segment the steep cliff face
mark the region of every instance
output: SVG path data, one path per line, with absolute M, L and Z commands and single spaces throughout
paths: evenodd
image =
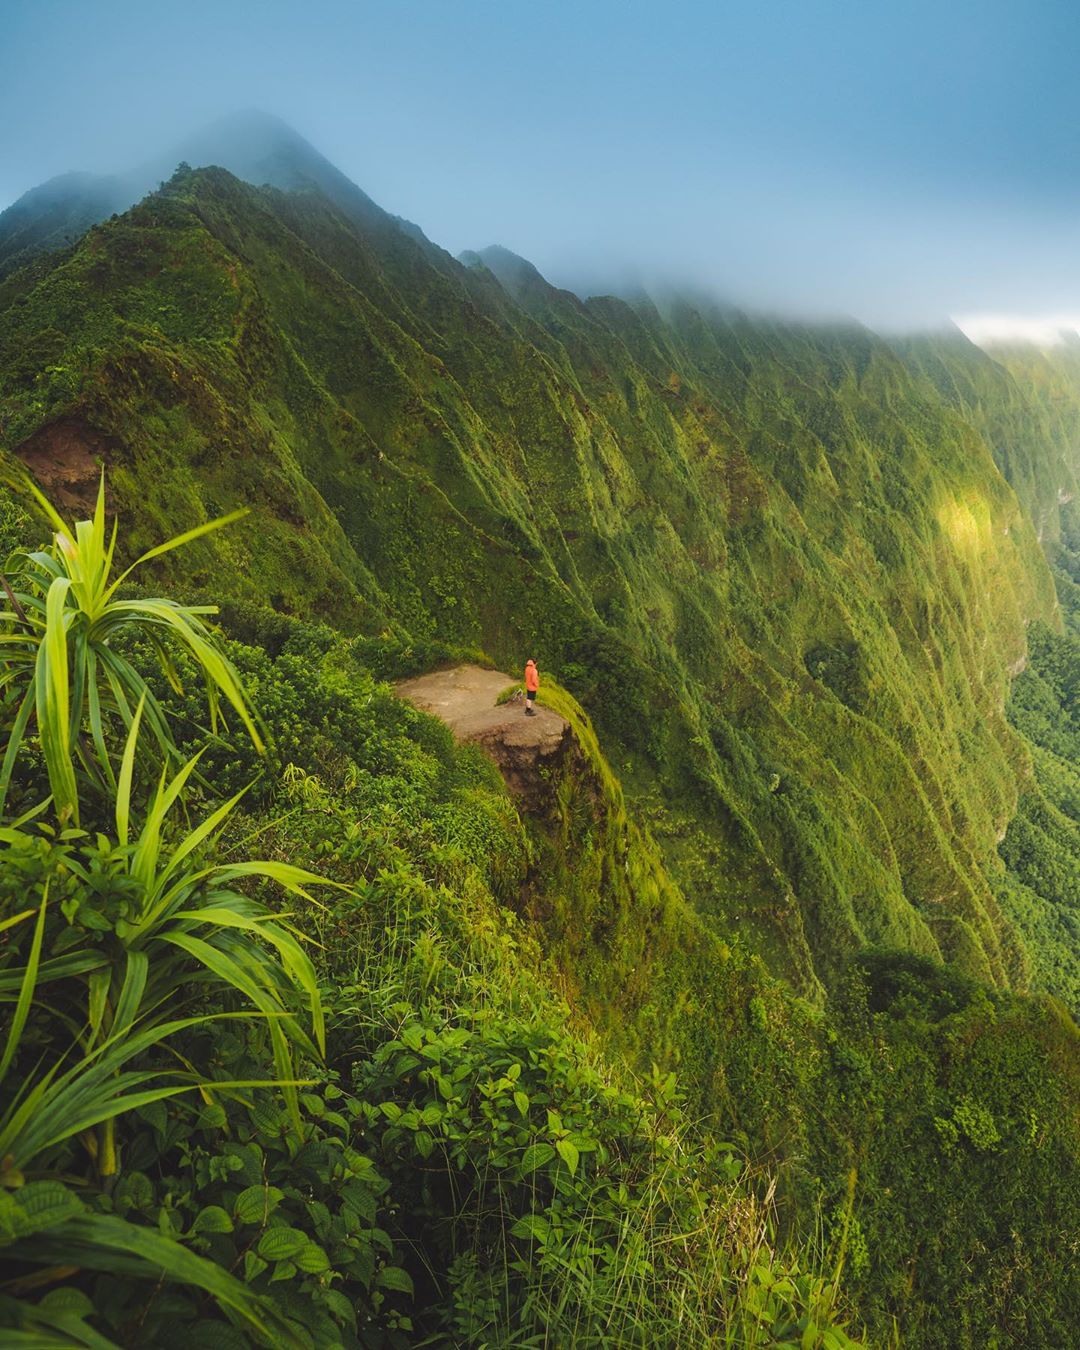
M 505 702 L 498 701 L 515 684 L 511 676 L 472 665 L 463 665 L 398 682 L 398 695 L 447 723 L 458 740 L 478 745 L 493 759 L 521 810 L 538 814 L 550 809 L 554 779 L 560 774 L 567 756 L 580 755 L 568 721 L 544 704 L 526 709 L 522 690 Z
M 416 815 L 416 866 L 433 908 L 415 916 L 418 951 L 452 912 L 489 922 L 458 866 L 478 840 L 498 906 L 512 908 L 583 1028 L 636 1069 L 673 1068 L 692 1114 L 778 1173 L 784 1220 L 849 1248 L 846 1281 L 878 1344 L 900 1323 L 906 1343 L 926 1347 L 1070 1344 L 1079 1292 L 1071 1248 L 1080 1213 L 1077 1031 L 1055 1002 L 1002 990 L 1030 985 L 1078 1006 L 1080 786 L 1072 769 L 1080 742 L 1080 647 L 1056 629 L 1080 616 L 1080 517 L 1073 499 L 1080 435 L 1080 369 L 1073 351 L 981 353 L 955 334 L 885 342 L 859 328 L 766 324 L 696 301 L 579 300 L 503 249 L 453 258 L 377 206 L 295 139 L 265 144 L 256 135 L 234 167 L 277 185 L 256 189 L 220 169 L 185 171 L 133 210 L 0 280 L 0 444 L 13 482 L 32 472 L 71 511 L 90 500 L 101 463 L 135 551 L 243 503 L 248 519 L 159 561 L 172 592 L 225 600 L 228 628 L 312 791 L 334 794 L 333 695 L 347 698 L 359 805 L 341 808 L 343 837 L 380 802 L 372 867 L 401 856 L 398 792 Z M 487 656 L 513 671 L 536 655 L 553 711 L 538 747 L 486 710 L 474 728 L 518 794 L 483 806 L 468 795 L 492 770 L 463 772 L 458 840 L 424 794 L 436 769 L 399 736 L 402 705 L 373 683 Z M 288 811 L 287 856 L 324 857 L 320 811 Z M 216 744 L 205 762 L 228 782 L 247 765 Z M 417 739 L 446 735 L 409 713 Z M 0 497 L 5 538 L 20 521 Z
M 831 981 L 852 952 L 874 943 L 950 959 L 992 984 L 1025 984 L 1025 955 L 993 898 L 997 843 L 1013 812 L 1025 754 L 1002 715 L 1009 671 L 1024 661 L 1026 623 L 1054 619 L 1054 593 L 1028 511 L 1045 498 L 1037 445 L 1003 455 L 988 427 L 914 360 L 864 331 L 761 324 L 702 304 L 578 300 L 507 254 L 470 255 L 464 265 L 339 183 L 290 192 L 249 187 L 222 170 L 186 171 L 127 215 L 92 229 L 75 251 L 16 273 L 0 286 L 0 404 L 4 448 L 38 472 L 44 446 L 79 442 L 83 455 L 108 461 L 119 506 L 136 520 L 137 543 L 243 502 L 253 513 L 236 534 L 201 543 L 173 583 L 195 591 L 212 577 L 239 598 L 326 618 L 350 631 L 485 650 L 515 669 L 526 645 L 582 699 L 620 760 L 631 798 L 652 795 L 654 831 L 693 902 L 721 931 L 741 931 L 778 971 L 808 993 Z
M 1058 347 L 1043 351 L 1032 345 L 991 347 L 987 352 L 975 346 L 957 331 L 893 341 L 893 346 L 913 373 L 925 377 L 948 404 L 977 430 L 990 449 L 999 468 L 1016 493 L 1043 546 L 1052 551 L 1062 538 L 1062 508 L 1076 497 L 1080 465 L 1080 356 L 1075 343 L 1063 341 Z

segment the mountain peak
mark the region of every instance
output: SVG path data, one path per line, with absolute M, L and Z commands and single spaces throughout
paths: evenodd
M 344 177 L 308 141 L 279 117 L 256 108 L 250 108 L 223 116 L 187 138 L 175 148 L 170 156 L 169 172 L 183 159 L 196 168 L 219 164 L 241 179 L 257 185 L 267 183 L 286 191 L 314 185 L 321 186 L 328 176 Z
M 526 292 L 542 289 L 546 292 L 553 288 L 531 262 L 501 245 L 491 245 L 478 251 L 467 250 L 459 255 L 458 261 L 467 267 L 484 266 L 491 272 L 509 294 L 517 298 Z
M 221 167 L 254 186 L 266 185 L 288 192 L 316 189 L 352 218 L 420 235 L 416 227 L 388 216 L 369 197 L 301 135 L 279 117 L 256 108 L 247 108 L 221 117 L 134 170 L 111 176 L 69 173 L 32 189 L 0 215 L 0 276 L 29 260 L 36 253 L 61 247 L 113 213 L 124 212 L 170 177 L 182 161 L 194 168 Z

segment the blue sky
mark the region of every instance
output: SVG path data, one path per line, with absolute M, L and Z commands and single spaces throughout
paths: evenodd
M 1031 315 L 1080 313 L 1080 138 L 1076 86 L 1080 57 L 1080 7 L 1037 0 L 761 0 L 743 4 L 624 0 L 416 0 L 166 4 L 158 0 L 3 0 L 0 15 L 0 206 L 43 179 L 68 169 L 126 170 L 221 113 L 254 105 L 283 116 L 386 208 L 417 221 L 433 239 L 454 251 L 497 241 L 531 258 L 549 277 L 589 289 L 660 278 L 707 287 L 742 302 L 803 313 L 847 312 L 884 327 L 977 312 Z

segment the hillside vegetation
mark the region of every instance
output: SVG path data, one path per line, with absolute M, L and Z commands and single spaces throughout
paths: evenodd
M 119 506 L 137 505 L 137 541 L 248 502 L 256 511 L 232 538 L 206 542 L 174 581 L 190 591 L 225 575 L 229 592 L 358 631 L 477 647 L 515 665 L 524 642 L 594 710 L 600 730 L 633 757 L 631 780 L 659 784 L 691 846 L 671 841 L 697 906 L 751 937 L 776 970 L 811 994 L 865 943 L 885 943 L 948 959 L 1000 987 L 1025 981 L 1024 959 L 993 898 L 994 845 L 1014 810 L 1020 750 L 1003 717 L 1007 669 L 1023 658 L 1025 621 L 1053 616 L 1053 590 L 1030 523 L 982 437 L 870 333 L 770 328 L 681 304 L 665 319 L 648 305 L 579 301 L 525 272 L 509 294 L 483 264 L 466 268 L 368 205 L 351 213 L 318 194 L 253 189 L 220 171 L 186 172 L 129 214 L 91 231 L 70 257 L 16 275 L 3 287 L 5 438 L 29 464 L 105 457 Z M 1042 469 L 1040 501 L 1058 487 Z
M 1073 517 L 1080 390 L 1072 356 L 985 355 L 955 333 L 887 343 L 862 329 L 756 322 L 703 301 L 578 300 L 502 249 L 452 258 L 318 163 L 299 190 L 251 186 L 221 169 L 182 169 L 142 204 L 0 280 L 0 431 L 11 488 L 2 522 L 6 545 L 39 545 L 50 528 L 28 492 L 28 470 L 72 519 L 91 515 L 102 465 L 128 562 L 176 532 L 197 532 L 138 574 L 186 604 L 221 603 L 218 636 L 243 695 L 187 780 L 187 819 L 163 827 L 171 848 L 215 809 L 225 813 L 198 844 L 211 867 L 249 858 L 298 865 L 341 887 L 287 901 L 289 941 L 310 942 L 311 978 L 271 940 L 264 955 L 289 969 L 273 1016 L 236 981 L 190 989 L 175 1016 L 255 1007 L 265 1017 L 176 1028 L 178 1052 L 201 1090 L 118 1109 L 119 1179 L 105 1181 L 90 1143 L 72 1134 L 16 1161 L 11 1197 L 47 1176 L 58 1229 L 10 1220 L 35 1269 L 100 1217 L 147 1225 L 247 1284 L 248 1305 L 174 1270 L 207 1295 L 149 1293 L 146 1266 L 79 1278 L 50 1313 L 24 1274 L 12 1323 L 84 1315 L 122 1343 L 164 1344 L 196 1324 L 273 1341 L 276 1316 L 313 1343 L 843 1345 L 844 1322 L 874 1346 L 1068 1346 L 1080 1296 L 1069 1244 L 1080 1220 L 1080 1065 L 1075 1028 L 1080 797 L 1072 765 L 1079 540 Z M 11 677 L 7 694 L 10 847 L 39 859 L 6 901 L 12 936 L 0 964 L 17 1020 L 4 1067 L 30 1081 L 41 1055 L 69 1054 L 72 1015 L 47 1014 L 32 972 L 76 943 L 112 948 L 128 918 L 88 898 L 127 863 L 115 797 L 137 697 L 68 719 L 71 779 Z M 493 768 L 379 683 L 466 656 L 516 670 L 527 647 L 544 672 L 543 694 L 573 725 L 575 749 L 527 803 L 509 797 Z M 173 654 L 183 692 L 158 675 L 154 639 L 127 626 L 116 648 L 157 695 L 157 750 L 176 770 L 208 740 L 193 655 Z M 87 972 L 72 971 L 72 1000 L 101 999 Z M 133 788 L 147 810 L 157 776 L 147 760 Z M 279 913 L 286 900 L 260 881 L 249 899 Z M 240 506 L 250 512 L 224 530 L 199 528 Z M 263 1086 L 207 1088 L 228 1074 Z

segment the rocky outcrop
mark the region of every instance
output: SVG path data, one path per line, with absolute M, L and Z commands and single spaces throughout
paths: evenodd
M 438 716 L 450 726 L 458 740 L 478 743 L 497 764 L 508 786 L 523 808 L 533 813 L 546 810 L 555 770 L 562 765 L 575 743 L 569 723 L 551 709 L 539 704 L 534 715 L 526 717 L 523 700 L 514 700 L 499 705 L 496 700 L 515 683 L 511 675 L 466 665 L 399 682 L 396 692 L 422 710 Z

